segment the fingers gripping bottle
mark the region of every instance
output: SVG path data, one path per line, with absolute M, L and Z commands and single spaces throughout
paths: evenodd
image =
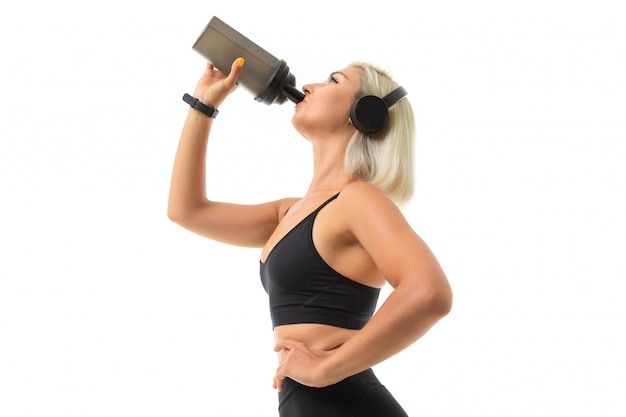
M 255 100 L 269 105 L 274 103 L 281 104 L 288 99 L 296 104 L 304 99 L 304 94 L 295 87 L 295 77 L 290 71 L 285 61 L 277 58 L 216 17 L 214 16 L 197 39 L 192 48 L 206 59 L 222 72 L 228 73 L 234 60 L 240 57 L 245 58 L 245 65 L 237 83 L 256 96 Z

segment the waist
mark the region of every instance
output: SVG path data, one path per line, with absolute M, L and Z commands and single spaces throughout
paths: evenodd
M 323 324 L 307 323 L 292 324 L 277 326 L 274 329 L 275 340 L 278 341 L 287 338 L 294 339 L 308 346 L 325 351 L 330 351 L 340 346 L 351 338 L 358 330 L 347 329 Z M 280 362 L 285 352 L 280 351 L 278 354 Z

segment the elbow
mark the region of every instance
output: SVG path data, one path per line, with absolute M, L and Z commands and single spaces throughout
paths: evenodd
M 179 223 L 180 221 L 181 216 L 178 210 L 177 210 L 170 204 L 169 203 L 167 210 L 167 216 L 169 220 L 175 223 Z
M 196 233 L 203 216 L 203 210 L 204 206 L 200 205 L 180 204 L 175 204 L 169 203 L 167 209 L 167 215 L 168 219 L 180 226 Z
M 430 305 L 433 312 L 441 318 L 442 318 L 449 314 L 452 308 L 453 300 L 453 293 L 449 282 L 442 270 L 437 276 L 437 279 L 434 279 L 431 284 L 431 290 L 428 292 L 431 294 L 430 301 Z
M 189 216 L 188 212 L 180 208 L 175 206 L 176 205 L 169 204 L 167 210 L 167 215 L 168 219 L 177 224 L 183 226 L 187 223 Z
M 453 299 L 451 291 L 438 291 L 429 301 L 429 308 L 432 313 L 438 317 L 442 318 L 446 316 L 451 312 Z
M 453 300 L 453 296 L 451 288 L 449 283 L 446 277 L 442 275 L 441 279 L 439 280 L 435 290 L 433 292 L 434 294 L 431 301 L 432 308 L 435 313 L 441 318 L 449 314 L 452 308 Z
M 453 301 L 452 291 L 446 279 L 437 285 L 434 285 L 428 288 L 422 288 L 418 293 L 418 301 L 416 305 L 420 311 L 419 314 L 423 314 L 425 312 L 438 320 L 446 316 L 451 312 Z

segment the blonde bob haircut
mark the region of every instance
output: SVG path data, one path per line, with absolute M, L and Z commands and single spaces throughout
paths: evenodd
M 385 126 L 379 131 L 372 133 L 365 133 L 357 130 L 351 138 L 346 151 L 344 164 L 348 175 L 352 175 L 379 188 L 391 199 L 397 203 L 404 203 L 410 200 L 413 194 L 414 182 L 413 158 L 415 135 L 415 123 L 413 110 L 408 100 L 404 98 L 390 108 Z M 387 72 L 370 64 L 359 62 L 353 62 L 348 66 L 359 69 L 361 87 L 355 99 L 368 95 L 383 97 L 399 86 L 393 81 Z

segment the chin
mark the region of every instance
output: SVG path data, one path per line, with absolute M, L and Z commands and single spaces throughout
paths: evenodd
M 309 134 L 307 134 L 307 129 L 304 128 L 292 119 L 292 125 L 297 132 L 304 138 L 308 141 L 310 141 Z
M 303 122 L 301 119 L 300 121 L 301 117 L 296 113 L 292 116 L 291 121 L 291 123 L 294 128 L 299 132 L 301 132 L 303 127 L 304 127 Z

